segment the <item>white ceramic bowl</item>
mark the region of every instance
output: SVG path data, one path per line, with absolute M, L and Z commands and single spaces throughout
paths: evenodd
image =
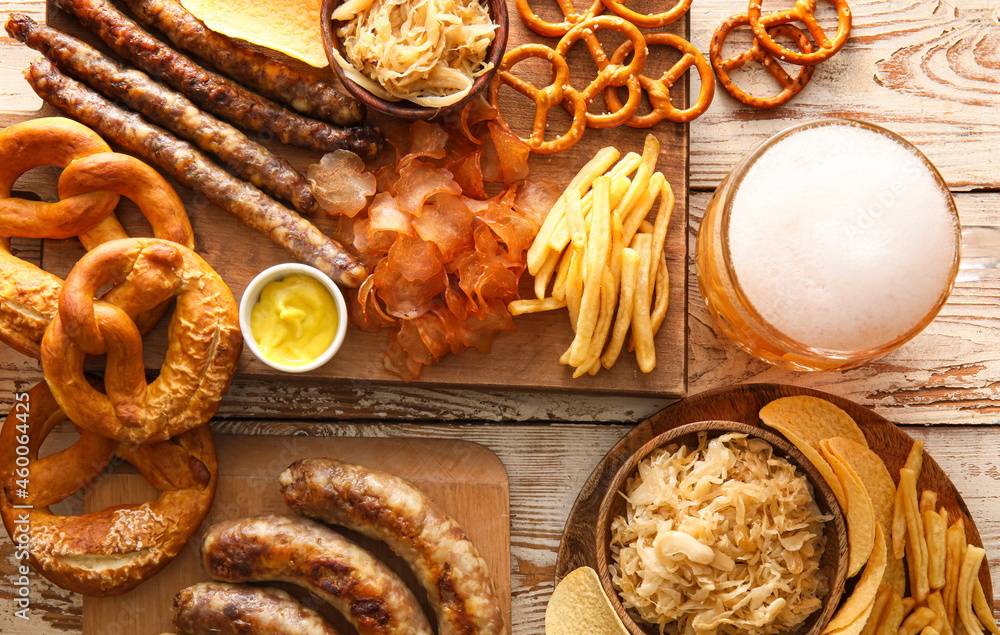
M 326 275 L 316 268 L 298 263 L 285 263 L 270 267 L 259 274 L 250 282 L 243 294 L 239 310 L 240 327 L 247 346 L 260 361 L 277 370 L 292 373 L 301 373 L 311 371 L 325 364 L 337 353 L 346 336 L 348 313 L 346 303 L 342 293 L 335 283 Z M 310 363 L 294 366 L 282 364 L 269 359 L 264 356 L 252 334 L 250 326 L 251 311 L 260 298 L 261 291 L 268 282 L 282 279 L 288 275 L 295 273 L 304 274 L 317 280 L 330 292 L 336 304 L 338 313 L 338 326 L 332 342 L 322 355 Z

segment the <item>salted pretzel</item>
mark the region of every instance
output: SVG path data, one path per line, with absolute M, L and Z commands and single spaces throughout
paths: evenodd
M 813 73 L 814 66 L 803 66 L 796 77 L 791 77 L 771 54 L 755 39 L 751 48 L 724 61 L 721 56 L 722 48 L 727 37 L 735 28 L 748 25 L 748 18 L 746 14 L 738 14 L 730 17 L 718 27 L 713 35 L 710 47 L 710 59 L 720 83 L 731 96 L 749 106 L 762 109 L 773 108 L 785 104 L 806 85 Z M 744 66 L 752 61 L 761 63 L 782 86 L 782 90 L 772 97 L 762 98 L 751 95 L 738 88 L 729 76 L 730 72 Z M 786 23 L 792 18 L 775 14 L 762 18 L 762 23 L 776 34 L 794 39 L 803 52 L 812 52 L 812 45 L 807 35 L 795 26 Z
M 221 399 L 229 387 L 243 343 L 238 323 L 238 309 L 231 292 L 215 271 L 192 250 L 173 242 L 145 238 L 116 240 L 101 245 L 84 255 L 66 278 L 60 297 L 59 311 L 44 334 L 41 350 L 42 368 L 56 399 L 73 422 L 85 429 L 125 443 L 148 443 L 165 440 L 207 422 L 216 413 Z M 152 383 L 146 384 L 141 334 L 125 309 L 113 301 L 94 301 L 96 291 L 109 284 L 118 287 L 133 303 L 130 310 L 146 310 L 174 297 L 177 303 L 169 326 L 169 344 L 159 375 Z M 99 355 L 108 354 L 104 394 L 82 381 L 85 355 Z
M 587 106 L 582 96 L 569 84 L 569 70 L 565 58 L 554 50 L 541 44 L 524 44 L 505 54 L 490 86 L 489 102 L 498 111 L 498 122 L 506 131 L 511 131 L 499 111 L 497 100 L 500 87 L 506 84 L 535 103 L 535 110 L 532 131 L 528 139 L 523 139 L 536 154 L 551 154 L 561 152 L 576 144 L 584 133 L 587 123 Z M 541 89 L 512 74 L 510 70 L 514 65 L 531 57 L 536 57 L 548 60 L 552 67 L 552 82 Z M 545 137 L 548 115 L 551 109 L 561 103 L 566 103 L 573 117 L 569 130 L 557 138 L 547 141 Z
M 85 595 L 104 596 L 125 593 L 160 570 L 183 549 L 206 516 L 214 498 L 218 468 L 212 436 L 207 426 L 198 427 L 169 441 L 143 446 L 122 445 L 83 429 L 77 443 L 56 454 L 38 459 L 39 448 L 52 429 L 68 419 L 43 382 L 28 390 L 27 408 L 23 412 L 14 405 L 0 430 L 0 478 L 5 486 L 0 491 L 0 515 L 14 546 L 25 549 L 33 567 L 56 585 Z M 78 516 L 61 516 L 52 513 L 47 507 L 80 490 L 106 467 L 114 455 L 132 463 L 161 494 L 154 502 L 117 506 Z M 15 447 L 28 447 L 27 454 L 16 452 Z
M 560 37 L 566 34 L 575 24 L 601 14 L 604 8 L 601 0 L 594 0 L 593 4 L 582 13 L 578 13 L 571 0 L 556 0 L 557 3 L 565 18 L 563 22 L 548 22 L 536 14 L 530 7 L 527 0 L 515 0 L 515 5 L 523 23 L 534 32 L 547 37 Z
M 665 33 L 646 34 L 647 45 L 666 45 L 677 49 L 684 55 L 657 80 L 644 75 L 638 77 L 641 87 L 647 92 L 652 108 L 651 112 L 641 115 L 635 114 L 625 122 L 629 127 L 648 128 L 665 119 L 673 122 L 684 123 L 691 121 L 705 112 L 714 98 L 715 80 L 711 66 L 701 52 L 686 40 L 676 35 Z M 670 101 L 669 89 L 693 66 L 697 67 L 701 85 L 698 98 L 694 104 L 684 109 L 677 109 Z M 617 111 L 623 106 L 614 88 L 608 87 L 605 91 L 605 101 L 611 111 Z M 624 41 L 611 57 L 611 63 L 621 63 L 632 49 L 632 42 Z
M 173 188 L 153 169 L 133 157 L 114 153 L 101 137 L 85 126 L 65 118 L 43 118 L 25 122 L 0 130 L 0 340 L 22 353 L 36 358 L 40 356 L 39 346 L 45 329 L 56 312 L 62 282 L 58 277 L 14 256 L 10 249 L 10 237 L 45 238 L 67 238 L 78 234 L 85 248 L 90 249 L 105 241 L 128 237 L 112 212 L 122 195 L 134 200 L 149 221 L 156 236 L 193 247 L 193 232 L 182 203 Z M 27 170 L 44 165 L 63 168 L 58 187 L 60 200 L 52 203 L 11 198 L 11 190 L 16 179 Z M 165 306 L 137 317 L 141 332 L 147 331 L 162 316 Z
M 579 93 L 587 104 L 610 87 L 626 86 L 629 91 L 629 99 L 623 107 L 613 112 L 601 114 L 587 113 L 587 126 L 594 128 L 607 128 L 621 125 L 631 117 L 638 108 L 641 97 L 641 88 L 638 79 L 645 65 L 648 53 L 645 38 L 636 26 L 616 16 L 601 15 L 579 23 L 567 32 L 557 44 L 556 52 L 564 58 L 576 42 L 583 39 L 598 68 L 598 75 Z M 595 33 L 602 30 L 615 31 L 626 37 L 635 52 L 629 64 L 623 64 L 624 59 L 616 63 L 609 59 Z
M 772 24 L 782 24 L 795 21 L 805 24 L 807 30 L 818 46 L 814 50 L 806 51 L 800 44 L 800 52 L 789 49 L 779 44 L 768 32 L 768 25 L 762 18 L 762 0 L 750 0 L 747 14 L 750 25 L 756 39 L 769 53 L 783 61 L 799 65 L 811 66 L 827 60 L 839 51 L 849 39 L 852 23 L 852 16 L 850 8 L 846 0 L 827 0 L 837 8 L 838 18 L 838 26 L 836 34 L 832 40 L 825 33 L 815 17 L 815 13 L 817 0 L 795 0 L 794 8 L 769 14 L 779 21 Z
M 678 0 L 677 4 L 669 10 L 655 14 L 640 13 L 628 8 L 622 0 L 602 0 L 605 7 L 636 26 L 643 28 L 659 28 L 673 23 L 685 14 L 692 4 L 692 0 Z

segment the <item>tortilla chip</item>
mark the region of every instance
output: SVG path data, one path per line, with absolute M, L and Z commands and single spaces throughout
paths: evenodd
M 866 488 L 872 505 L 875 523 L 880 523 L 885 530 L 893 526 L 893 512 L 896 487 L 882 459 L 869 448 L 843 437 L 836 437 L 822 441 L 830 451 L 853 468 Z M 905 588 L 905 567 L 902 560 L 890 553 L 887 564 L 885 582 L 891 584 L 898 594 L 903 595 Z
M 864 571 L 849 597 L 844 602 L 822 632 L 825 635 L 857 626 L 857 633 L 861 632 L 866 624 L 874 606 L 885 570 L 887 559 L 887 548 L 883 529 L 881 524 L 875 524 L 874 544 L 871 553 Z M 861 619 L 860 627 L 855 623 Z
M 599 635 L 630 635 L 606 595 L 596 571 L 589 567 L 581 567 L 568 574 L 556 587 L 546 608 L 545 615 L 545 635 L 577 635 L 584 633 Z
M 780 398 L 769 403 L 762 408 L 759 414 L 760 419 L 767 425 L 783 433 L 787 431 L 803 439 L 817 449 L 821 440 L 836 437 L 843 437 L 869 447 L 863 433 L 854 420 L 844 411 L 828 401 L 814 397 L 804 395 Z
M 872 502 L 863 483 L 855 470 L 838 456 L 829 450 L 828 444 L 821 444 L 820 450 L 841 483 L 847 500 L 847 506 L 844 514 L 847 522 L 849 549 L 849 562 L 848 577 L 852 577 L 859 572 L 869 558 L 875 543 L 876 527 Z
M 268 2 L 245 0 L 180 0 L 186 9 L 205 23 L 208 28 L 219 33 L 283 53 L 318 68 L 328 67 L 320 27 L 320 16 L 321 0 L 272 0 Z

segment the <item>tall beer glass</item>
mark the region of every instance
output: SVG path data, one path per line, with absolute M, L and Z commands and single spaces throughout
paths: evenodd
M 936 316 L 949 295 L 959 269 L 961 233 L 956 207 L 945 181 L 926 157 L 904 139 L 877 125 L 842 119 L 822 119 L 796 125 L 770 138 L 744 158 L 722 182 L 708 206 L 697 237 L 698 282 L 706 304 L 722 331 L 745 351 L 769 363 L 798 370 L 827 370 L 851 368 L 886 354 L 915 336 Z

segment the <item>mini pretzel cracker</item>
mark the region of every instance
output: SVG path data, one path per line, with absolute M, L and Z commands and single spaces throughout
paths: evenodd
M 647 45 L 663 45 L 672 47 L 682 52 L 683 56 L 656 80 L 640 73 L 638 80 L 642 89 L 646 91 L 652 107 L 651 111 L 643 115 L 635 114 L 625 122 L 629 127 L 648 128 L 665 119 L 677 123 L 684 123 L 694 120 L 708 109 L 714 97 L 715 83 L 711 65 L 697 48 L 679 36 L 667 33 L 653 33 L 645 36 Z M 674 107 L 670 100 L 669 90 L 692 66 L 696 67 L 699 73 L 701 85 L 698 98 L 694 104 L 684 110 Z M 621 64 L 633 49 L 632 41 L 626 39 L 611 57 L 611 64 Z M 614 87 L 607 87 L 604 94 L 606 103 L 610 111 L 616 112 L 623 107 Z
M 549 37 L 560 37 L 564 35 L 576 24 L 594 17 L 602 13 L 604 6 L 601 0 L 594 0 L 593 4 L 583 13 L 578 13 L 571 0 L 556 0 L 565 18 L 564 22 L 556 23 L 545 21 L 530 8 L 527 0 L 514 0 L 517 10 L 524 24 L 537 33 Z
M 813 73 L 813 66 L 804 66 L 794 78 L 789 75 L 771 53 L 762 47 L 759 41 L 755 39 L 751 48 L 723 61 L 721 56 L 724 43 L 731 32 L 737 28 L 750 24 L 747 14 L 739 14 L 730 17 L 719 26 L 713 35 L 710 47 L 710 57 L 712 65 L 723 87 L 732 97 L 749 106 L 761 109 L 773 108 L 785 104 L 807 84 Z M 764 98 L 753 96 L 738 88 L 730 77 L 730 72 L 744 66 L 750 62 L 759 62 L 781 84 L 782 90 L 774 96 Z M 793 18 L 776 14 L 772 14 L 761 19 L 760 23 L 766 28 L 773 28 L 774 34 L 793 38 L 802 51 L 807 53 L 813 50 L 812 45 L 805 33 L 793 26 L 786 24 Z
M 498 112 L 498 121 L 505 130 L 510 131 L 497 106 L 498 89 L 505 84 L 533 101 L 536 107 L 531 136 L 524 140 L 534 153 L 551 154 L 561 152 L 576 144 L 584 133 L 587 123 L 587 105 L 581 94 L 569 84 L 569 70 L 565 58 L 553 49 L 540 44 L 524 44 L 505 54 L 490 86 L 489 102 Z M 553 70 L 552 83 L 541 89 L 513 75 L 510 70 L 514 65 L 531 57 L 538 57 L 549 61 Z M 566 133 L 550 141 L 545 140 L 546 126 L 549 112 L 555 105 L 569 101 L 573 118 L 570 128 Z
M 595 128 L 605 128 L 617 126 L 626 122 L 637 110 L 641 96 L 640 84 L 638 78 L 644 68 L 648 53 L 648 48 L 644 37 L 637 27 L 621 18 L 603 15 L 586 20 L 575 25 L 559 42 L 555 51 L 564 58 L 576 42 L 583 39 L 598 68 L 598 75 L 581 92 L 582 99 L 588 104 L 608 87 L 627 86 L 630 94 L 627 104 L 611 113 L 599 115 L 587 112 L 587 126 Z M 634 53 L 631 61 L 627 64 L 609 59 L 597 37 L 596 32 L 601 30 L 615 31 L 626 37 L 632 46 Z
M 747 14 L 748 20 L 757 41 L 772 55 L 784 61 L 798 65 L 811 66 L 829 59 L 843 47 L 850 35 L 852 18 L 850 7 L 845 0 L 827 0 L 836 7 L 838 14 L 838 30 L 832 41 L 828 38 L 815 17 L 816 0 L 796 0 L 793 8 L 766 16 L 777 21 L 772 24 L 782 24 L 793 21 L 803 22 L 819 47 L 816 51 L 806 50 L 800 45 L 800 52 L 793 51 L 777 43 L 767 30 L 770 25 L 761 16 L 763 0 L 750 0 Z
M 176 243 L 154 239 L 125 239 L 107 242 L 83 256 L 67 277 L 60 296 L 59 311 L 45 333 L 41 348 L 43 369 L 49 386 L 63 410 L 77 425 L 125 443 L 148 443 L 165 440 L 207 422 L 216 413 L 221 399 L 229 387 L 243 344 L 238 322 L 238 309 L 231 292 L 216 272 L 193 251 Z M 142 354 L 142 339 L 130 315 L 158 305 L 176 296 L 176 307 L 169 326 L 169 344 L 160 373 L 152 383 L 146 383 Z M 93 389 L 82 377 L 85 356 L 108 353 L 105 381 L 106 394 Z M 109 283 L 133 297 L 132 313 L 113 303 L 94 300 L 95 292 Z
M 692 4 L 692 0 L 679 0 L 675 6 L 663 12 L 656 14 L 648 14 L 640 13 L 630 9 L 620 0 L 602 0 L 605 6 L 617 15 L 627 20 L 636 26 L 649 29 L 662 27 L 673 23 L 685 14 Z

